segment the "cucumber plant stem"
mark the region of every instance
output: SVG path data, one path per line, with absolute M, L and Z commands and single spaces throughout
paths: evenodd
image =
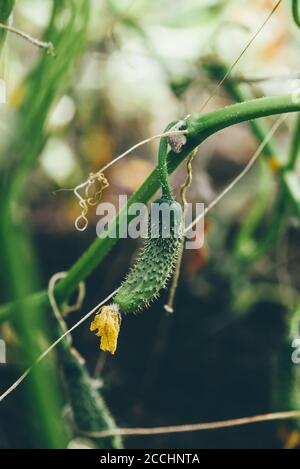
M 158 162 L 158 166 L 159 176 L 162 192 L 162 196 L 169 200 L 173 200 L 173 192 L 169 181 L 169 177 L 167 161 L 168 147 L 168 141 L 167 137 L 162 137 L 160 141 L 159 149 Z M 170 123 L 166 128 L 164 133 L 168 132 L 172 127 L 175 123 Z

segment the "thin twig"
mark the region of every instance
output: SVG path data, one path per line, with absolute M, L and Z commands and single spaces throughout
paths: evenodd
M 67 276 L 67 272 L 56 272 L 50 279 L 48 285 L 48 295 L 50 304 L 52 308 L 54 314 L 60 326 L 62 332 L 67 332 L 67 326 L 64 320 L 63 316 L 72 312 L 78 311 L 82 307 L 85 297 L 86 291 L 85 282 L 79 282 L 78 292 L 78 296 L 76 302 L 72 305 L 64 305 L 61 311 L 56 300 L 54 292 L 57 282 Z M 67 338 L 70 348 L 72 345 L 72 340 L 69 334 Z
M 138 148 L 146 144 L 163 137 L 169 137 L 187 134 L 187 130 L 180 130 L 176 131 L 170 131 L 160 134 L 155 135 L 147 138 L 139 142 L 131 147 L 121 154 L 116 157 L 99 170 L 96 174 L 102 174 L 108 169 L 116 163 Z M 62 188 L 54 191 L 54 195 L 60 192 L 75 192 L 75 194 L 81 201 L 81 197 L 77 193 L 80 189 L 85 188 L 89 180 L 87 180 L 82 183 L 74 188 Z
M 173 277 L 169 295 L 168 302 L 163 308 L 171 315 L 174 311 L 174 302 L 176 293 L 178 286 L 180 274 L 183 258 L 185 242 L 184 236 L 181 241 L 181 244 L 175 270 Z M 183 209 L 183 223 L 185 223 L 187 201 L 186 196 L 187 191 L 190 187 L 192 183 L 193 176 L 192 169 L 192 162 L 196 154 L 196 150 L 194 150 L 188 158 L 186 166 L 187 172 L 187 176 L 185 181 L 181 187 L 180 194 L 181 202 Z M 183 228 L 185 229 L 185 225 Z
M 239 182 L 249 171 L 253 166 L 257 160 L 272 137 L 280 126 L 287 118 L 287 114 L 285 114 L 276 120 L 276 121 L 250 160 L 246 166 L 242 171 L 226 188 L 217 198 L 213 200 L 205 210 L 195 218 L 191 224 L 185 229 L 185 234 L 190 230 L 211 211 Z
M 29 42 L 33 45 L 37 47 L 42 49 L 46 49 L 47 51 L 50 55 L 54 55 L 54 47 L 52 42 L 47 42 L 41 41 L 35 38 L 34 38 L 25 32 L 23 31 L 7 25 L 0 23 L 0 29 L 2 29 L 7 30 L 7 31 L 16 35 Z
M 57 189 L 54 193 L 69 191 L 73 192 L 79 201 L 79 205 L 82 210 L 80 216 L 75 221 L 75 228 L 79 231 L 85 231 L 88 226 L 87 214 L 90 206 L 94 206 L 100 201 L 103 190 L 109 186 L 109 183 L 103 174 L 106 170 L 136 149 L 159 138 L 175 136 L 186 134 L 187 130 L 175 130 L 153 136 L 139 142 L 115 158 L 96 173 L 91 173 L 87 180 L 73 188 L 63 189 L 65 188 Z M 101 189 L 91 198 L 89 195 L 89 190 L 98 180 L 102 185 Z M 83 190 L 85 188 L 85 197 L 81 196 L 79 191 Z
M 187 133 L 187 131 L 185 130 L 179 130 L 177 131 L 171 131 L 156 135 L 153 136 L 139 142 L 118 156 L 113 160 L 111 161 L 100 170 L 102 173 L 129 154 L 131 153 L 138 148 L 157 139 L 164 137 L 169 137 L 179 135 L 183 135 Z
M 204 423 L 189 424 L 174 426 L 166 426 L 147 428 L 119 428 L 97 432 L 82 432 L 82 435 L 93 438 L 103 438 L 115 436 L 148 436 L 162 434 L 179 433 L 199 431 L 212 430 L 227 428 L 270 421 L 279 420 L 300 419 L 300 411 L 287 411 L 285 412 L 280 412 L 256 415 L 254 416 L 228 420 Z

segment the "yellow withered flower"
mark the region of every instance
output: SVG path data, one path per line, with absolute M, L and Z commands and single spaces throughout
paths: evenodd
M 100 312 L 96 315 L 94 320 L 91 324 L 90 329 L 92 332 L 97 330 L 96 335 L 101 338 L 100 343 L 100 349 L 103 351 L 107 351 L 114 355 L 117 348 L 118 335 L 120 330 L 121 318 L 118 306 L 114 304 L 113 305 L 105 306 L 101 308 Z

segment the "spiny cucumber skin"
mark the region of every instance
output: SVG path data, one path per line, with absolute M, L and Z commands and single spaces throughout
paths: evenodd
M 165 288 L 167 282 L 175 268 L 182 240 L 182 210 L 180 204 L 166 198 L 162 198 L 154 202 L 158 204 L 167 203 L 172 209 L 173 214 L 170 225 L 170 236 L 165 238 L 161 236 L 153 238 L 150 237 L 153 224 L 149 216 L 148 233 L 148 238 L 138 257 L 136 262 L 129 272 L 125 280 L 120 289 L 114 298 L 114 303 L 118 304 L 122 312 L 126 313 L 133 313 L 148 307 L 153 300 L 158 297 L 160 290 Z M 161 234 L 161 224 L 159 233 Z

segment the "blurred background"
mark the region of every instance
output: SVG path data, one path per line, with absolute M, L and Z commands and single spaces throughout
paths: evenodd
M 204 248 L 185 252 L 173 316 L 162 309 L 167 299 L 167 291 L 146 312 L 124 318 L 115 357 L 99 351 L 98 340 L 89 331 L 88 321 L 73 333 L 74 345 L 87 362 L 82 368 L 64 344 L 51 354 L 22 385 L 0 405 L 0 448 L 72 447 L 181 448 L 294 448 L 300 444 L 299 423 L 268 423 L 208 432 L 101 440 L 88 438 L 83 433 L 118 426 L 134 427 L 181 424 L 225 419 L 283 410 L 300 409 L 298 367 L 291 362 L 292 346 L 291 325 L 299 315 L 299 219 L 284 198 L 277 172 L 298 144 L 291 145 L 297 116 L 291 115 L 283 122 L 258 164 L 206 218 Z M 88 210 L 89 228 L 84 232 L 75 231 L 74 222 L 81 212 L 73 192 L 54 192 L 60 189 L 74 187 L 138 141 L 162 131 L 170 121 L 199 111 L 221 77 L 273 8 L 274 0 L 151 0 L 71 0 L 17 0 L 13 13 L 13 25 L 33 36 L 53 41 L 56 53 L 53 58 L 16 35 L 9 34 L 1 51 L 0 76 L 7 86 L 7 103 L 0 104 L 1 252 L 1 301 L 3 305 L 45 288 L 54 273 L 68 270 L 96 238 L 96 210 Z M 299 41 L 300 33 L 292 19 L 290 2 L 283 2 L 206 109 L 205 113 L 245 99 L 290 92 L 300 87 Z M 245 166 L 276 118 L 260 120 L 260 130 L 246 123 L 223 130 L 202 144 L 193 163 L 193 182 L 188 194 L 188 201 L 210 203 Z M 37 303 L 0 307 L 0 336 L 6 343 L 7 363 L 0 365 L 0 390 L 4 392 L 60 332 L 51 310 Z M 86 279 L 87 294 L 82 309 L 65 317 L 69 327 L 119 285 L 133 259 L 140 242 L 122 239 Z M 112 167 L 106 174 L 110 184 L 103 199 L 117 204 L 119 194 L 132 195 L 155 167 L 158 142 L 151 142 Z M 187 174 L 183 164 L 171 178 L 176 195 Z M 292 170 L 299 177 L 296 161 Z

